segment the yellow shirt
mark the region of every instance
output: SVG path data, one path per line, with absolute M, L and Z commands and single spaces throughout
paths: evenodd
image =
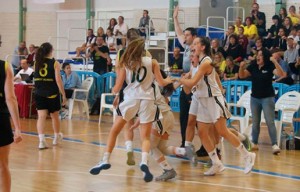
M 223 60 L 220 65 L 219 68 L 221 72 L 224 72 L 226 67 L 226 62 L 227 61 Z
M 234 25 L 235 29 L 234 33 L 237 34 L 238 34 L 238 28 L 241 27 L 246 28 L 242 25 L 239 26 L 239 27 L 236 25 Z
M 246 35 L 248 37 L 254 35 L 256 35 L 253 37 L 257 37 L 258 35 L 258 33 L 256 25 L 252 24 L 251 23 L 250 27 L 246 26 L 244 28 L 244 35 Z
M 291 16 L 289 13 L 288 17 L 290 17 L 293 25 L 295 25 L 299 24 L 299 18 L 294 16 Z

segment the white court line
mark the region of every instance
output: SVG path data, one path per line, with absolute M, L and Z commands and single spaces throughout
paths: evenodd
M 93 133 L 87 134 L 66 134 L 68 135 L 64 134 L 63 136 L 65 137 L 66 136 L 83 136 L 96 135 L 107 135 L 110 133 L 108 132 L 104 132 L 100 133 L 95 133 L 91 134 Z
M 272 192 L 267 190 L 254 188 L 245 187 L 233 185 L 228 185 L 212 183 L 196 181 L 181 180 L 177 179 L 175 180 L 184 183 L 194 184 L 203 185 L 214 186 L 219 187 L 223 187 L 237 189 L 255 191 L 268 192 Z M 11 171 L 28 172 L 38 172 L 53 173 L 57 173 L 80 174 L 91 175 L 87 172 L 83 172 L 77 171 L 79 172 L 73 171 L 68 171 L 50 170 L 29 170 L 15 169 L 11 169 Z M 127 177 L 134 178 L 142 178 L 139 176 L 133 176 L 117 174 L 104 174 L 102 173 L 99 175 L 104 176 L 109 176 L 116 177 L 129 178 Z M 161 182 L 156 182 L 159 183 Z

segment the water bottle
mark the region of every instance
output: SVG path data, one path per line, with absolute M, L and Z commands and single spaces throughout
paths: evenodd
M 295 143 L 294 134 L 295 133 L 291 132 L 289 138 L 289 150 L 295 150 Z
M 281 137 L 281 148 L 282 150 L 286 150 L 286 147 L 287 135 L 285 131 L 283 131 Z

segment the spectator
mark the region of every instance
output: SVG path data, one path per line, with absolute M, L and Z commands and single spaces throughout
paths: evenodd
M 243 56 L 243 58 L 245 58 L 247 54 L 248 39 L 244 34 L 244 27 L 239 27 L 238 30 L 238 41 L 242 48 Z
M 264 12 L 260 12 L 259 9 L 259 4 L 257 3 L 253 3 L 252 6 L 251 16 L 252 16 L 251 18 L 253 22 L 256 26 L 260 26 L 258 28 L 258 32 L 261 32 L 266 30 L 266 19 L 265 14 Z
M 219 69 L 220 73 L 219 75 L 221 80 L 223 79 L 223 75 L 226 67 L 226 61 L 225 61 L 223 56 L 222 53 L 218 52 L 216 52 L 213 57 L 213 63 L 215 63 L 215 64 Z
M 116 19 L 115 18 L 111 18 L 109 22 L 109 25 L 107 29 L 111 29 L 109 30 L 114 31 L 114 27 L 118 24 Z
M 286 36 L 290 36 L 289 35 L 293 26 L 292 22 L 290 17 L 286 17 L 284 20 L 284 24 L 283 24 L 285 28 L 285 32 Z
M 280 76 L 275 75 L 275 82 L 282 83 L 289 85 L 292 85 L 294 82 L 291 76 L 292 74 L 287 62 L 285 61 L 281 58 L 281 54 L 279 48 L 277 51 L 276 49 L 272 52 L 274 52 L 272 55 L 274 59 L 276 59 L 279 64 L 283 70 L 284 72 L 283 76 L 279 77 Z
M 287 49 L 286 36 L 284 28 L 282 28 L 284 27 L 280 28 L 278 34 L 275 39 L 274 38 L 273 44 L 271 48 L 271 50 L 275 48 L 282 50 L 280 51 L 285 51 Z
M 248 39 L 247 55 L 248 54 L 250 53 L 250 51 L 252 45 L 253 47 L 256 37 L 257 39 L 258 33 L 256 25 L 253 24 L 252 21 L 251 17 L 247 17 L 245 20 L 246 26 L 244 28 L 244 34 Z
M 252 61 L 250 65 L 245 69 L 246 62 L 241 62 L 239 70 L 239 78 L 243 79 L 249 77 L 252 82 L 251 95 L 250 103 L 252 115 L 252 141 L 253 143 L 252 150 L 258 150 L 258 142 L 260 130 L 261 118 L 261 114 L 263 110 L 270 137 L 272 145 L 272 151 L 274 155 L 280 154 L 280 149 L 278 145 L 277 137 L 277 133 L 275 125 L 275 105 L 274 98 L 275 94 L 274 89 L 272 85 L 272 80 L 274 75 L 281 77 L 284 73 L 282 69 L 276 60 L 272 57 L 268 50 L 264 49 L 259 50 L 257 55 L 256 60 Z
M 230 25 L 228 28 L 228 32 L 227 30 L 224 42 L 223 47 L 225 51 L 228 49 L 230 36 L 234 34 L 235 28 L 233 25 Z
M 297 50 L 298 47 L 297 47 L 299 39 L 298 35 L 297 34 L 297 30 L 298 30 L 296 26 L 293 26 L 292 28 L 289 36 L 292 36 L 294 40 L 294 46 Z
M 172 69 L 182 69 L 183 58 L 181 54 L 180 53 L 180 49 L 179 47 L 175 47 L 173 51 L 173 57 L 170 58 L 169 63 L 169 67 Z
M 243 23 L 242 25 L 242 21 L 241 17 L 237 17 L 235 21 L 235 26 L 234 24 L 235 29 L 234 33 L 238 35 L 239 33 L 239 27 L 244 27 Z
M 226 58 L 229 56 L 231 56 L 233 59 L 234 63 L 237 63 L 243 60 L 243 50 L 241 45 L 239 44 L 238 37 L 236 34 L 232 34 L 234 35 L 231 35 L 229 41 L 230 39 L 230 43 L 228 48 L 226 52 L 227 53 L 227 57 Z
M 81 82 L 79 78 L 79 77 L 76 72 L 72 71 L 71 68 L 70 63 L 63 63 L 62 68 L 62 69 L 64 72 L 64 74 L 62 76 L 63 85 L 65 90 L 66 96 L 67 99 L 72 98 L 73 92 L 75 88 L 80 88 L 81 86 Z
M 295 79 L 295 75 L 297 75 L 299 74 L 299 70 L 297 68 L 296 64 L 298 60 L 299 56 L 298 54 L 298 50 L 294 47 L 294 40 L 293 36 L 288 36 L 287 40 L 287 44 L 288 48 L 284 53 L 284 59 L 288 64 L 293 74 L 292 76 L 294 80 Z
M 109 50 L 116 50 L 116 48 L 115 39 L 113 35 L 113 31 L 109 28 L 106 30 L 106 35 L 105 42 L 106 44 L 109 48 Z
M 19 46 L 16 47 L 13 54 L 12 61 L 11 61 L 15 74 L 20 70 L 20 61 L 21 59 L 25 59 L 28 54 L 28 50 L 26 46 L 26 42 L 25 41 L 21 41 L 23 42 L 20 42 Z
M 14 80 L 15 81 L 21 81 L 21 75 L 19 74 L 28 74 L 30 77 L 34 71 L 33 69 L 29 67 L 29 64 L 26 59 L 22 59 L 21 62 L 21 70 L 15 75 Z
M 235 64 L 233 58 L 231 56 L 227 56 L 226 61 L 226 66 L 224 71 L 223 80 L 236 80 L 238 79 L 238 75 L 239 67 L 236 65 Z
M 279 30 L 282 26 L 280 22 L 280 19 L 278 15 L 274 15 L 272 18 L 273 24 L 268 31 L 268 34 L 266 38 L 267 39 L 265 45 L 266 43 L 266 47 L 270 48 L 274 43 L 274 41 L 277 36 L 279 32 Z
M 125 47 L 126 43 L 126 34 L 128 30 L 128 28 L 127 24 L 124 23 L 124 18 L 123 16 L 119 16 L 118 19 L 118 23 L 114 28 L 113 33 L 116 37 L 117 38 L 116 40 L 117 46 Z
M 288 17 L 291 18 L 292 24 L 293 25 L 299 25 L 299 15 L 296 14 L 296 9 L 294 5 L 293 5 L 289 7 L 289 12 Z
M 149 28 L 149 24 L 150 26 L 150 33 L 153 34 L 155 29 L 154 29 L 152 20 L 150 18 L 148 10 L 143 10 L 143 15 L 140 19 L 139 26 L 138 26 L 140 31 L 140 35 L 146 37 L 148 35 L 149 31 L 148 32 Z
M 255 47 L 253 47 L 249 56 L 248 59 L 252 61 L 256 59 L 258 51 L 262 50 L 263 48 L 263 39 L 260 37 L 256 39 L 255 43 Z
M 102 36 L 104 36 L 105 39 L 106 35 L 106 33 L 105 35 L 104 30 L 102 27 L 99 27 L 97 30 L 97 37 Z
M 224 47 L 220 47 L 219 42 L 220 41 L 216 38 L 212 40 L 211 43 L 211 51 L 212 55 L 213 55 L 218 52 L 222 53 L 223 57 L 226 57 L 227 55 L 226 51 L 222 48 Z
M 280 20 L 279 21 L 282 26 L 284 22 L 284 21 L 287 16 L 287 12 L 286 8 L 282 7 L 281 7 L 279 11 L 279 18 Z
M 86 40 L 86 41 L 81 47 L 77 47 L 76 50 L 76 57 L 80 57 L 81 52 L 85 52 L 87 48 L 90 48 L 93 43 L 94 45 L 96 38 L 96 37 L 93 33 L 93 29 L 88 29 Z
M 27 63 L 31 66 L 33 66 L 35 60 L 35 56 L 36 50 L 34 45 L 32 44 L 30 44 L 29 49 L 29 55 L 28 53 L 26 60 L 27 58 Z

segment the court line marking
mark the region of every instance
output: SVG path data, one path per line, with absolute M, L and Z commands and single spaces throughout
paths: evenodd
M 185 180 L 175 179 L 177 181 L 184 183 L 196 184 L 201 185 L 206 185 L 213 186 L 230 188 L 248 190 L 253 191 L 270 192 L 272 191 L 256 188 L 245 187 L 233 185 L 229 185 L 213 183 L 196 181 Z M 11 171 L 28 172 L 38 172 L 53 173 L 57 173 L 80 174 L 91 175 L 87 172 L 77 171 L 70 171 L 52 170 L 42 170 L 40 169 L 36 170 L 30 169 L 26 170 L 20 169 L 11 169 Z M 107 176 L 118 177 L 129 178 L 127 177 L 141 179 L 141 177 L 139 176 L 134 176 L 118 174 L 106 174 L 101 173 L 100 176 Z M 160 183 L 162 182 L 158 182 L 156 183 Z M 96 177 L 95 175 L 94 177 Z
M 268 171 L 261 170 L 257 169 L 253 169 L 252 172 L 252 173 L 257 174 L 269 176 L 286 179 L 294 180 L 298 181 L 300 180 L 300 176 L 284 174 Z M 94 141 L 89 143 L 83 141 L 78 139 L 66 138 L 64 136 L 63 140 L 76 143 L 85 144 L 83 145 L 98 146 L 104 147 L 107 145 L 104 143 L 102 143 Z M 237 166 L 233 165 L 229 165 L 225 164 L 224 166 L 229 169 L 235 170 L 238 171 L 243 171 L 244 169 L 244 168 Z M 38 134 L 34 132 L 21 132 L 29 136 L 37 136 Z M 188 161 L 188 159 L 186 158 L 179 158 L 175 156 L 169 156 L 167 157 L 180 160 L 184 160 Z M 115 146 L 115 149 L 125 149 L 125 147 L 121 146 Z M 140 149 L 134 148 L 134 151 L 140 153 L 141 151 Z M 49 138 L 53 138 L 53 136 L 50 136 L 48 135 Z M 198 162 L 202 163 L 204 162 L 200 161 Z

